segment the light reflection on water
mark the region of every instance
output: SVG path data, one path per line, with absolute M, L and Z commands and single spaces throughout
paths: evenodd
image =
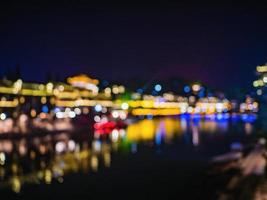
M 201 134 L 225 134 L 236 123 L 227 119 L 221 120 L 207 119 L 169 118 L 157 118 L 155 119 L 144 119 L 128 126 L 126 129 L 114 130 L 109 135 L 95 135 L 93 140 L 89 137 L 90 133 L 84 133 L 78 136 L 65 133 L 27 139 L 12 140 L 6 139 L 0 140 L 0 189 L 10 188 L 16 193 L 20 192 L 24 184 L 34 184 L 43 183 L 50 184 L 54 181 L 61 183 L 64 181 L 64 175 L 71 173 L 82 172 L 87 173 L 91 171 L 96 172 L 101 168 L 106 167 L 110 167 L 112 163 L 112 153 L 119 151 L 123 151 L 137 153 L 139 145 L 148 143 L 157 146 L 170 143 L 177 138 L 184 138 L 184 143 L 194 146 L 201 145 Z M 239 125 L 246 134 L 251 134 L 253 131 L 253 125 L 250 121 Z

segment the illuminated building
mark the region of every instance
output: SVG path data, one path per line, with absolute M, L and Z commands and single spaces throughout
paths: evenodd
M 248 98 L 247 96 L 245 102 L 240 104 L 240 112 L 243 113 L 257 113 L 259 108 L 259 104 L 255 101 L 254 100 L 254 99 L 248 96 Z
M 74 118 L 82 113 L 87 115 L 92 111 L 93 114 L 110 113 L 114 119 L 119 117 L 126 120 L 126 116 L 166 116 L 170 115 L 195 114 L 207 115 L 211 114 L 231 112 L 232 106 L 229 100 L 222 97 L 218 97 L 208 94 L 207 90 L 202 84 L 198 83 L 191 84 L 186 86 L 185 96 L 178 95 L 171 91 L 166 92 L 167 85 L 159 84 L 154 85 L 154 89 L 158 94 L 150 94 L 130 92 L 123 85 L 117 84 L 106 85 L 100 88 L 99 80 L 91 78 L 84 74 L 67 78 L 67 83 L 59 82 L 37 83 L 27 83 L 20 79 L 13 82 L 5 79 L 0 82 L 0 108 L 1 120 L 18 117 L 21 114 L 25 114 L 31 118 L 41 118 L 43 119 L 49 115 L 54 116 L 59 119 L 68 118 Z M 267 80 L 265 74 L 267 67 L 261 66 L 257 68 L 259 73 L 263 74 L 261 81 L 255 82 L 254 86 L 263 86 Z M 120 115 L 117 113 L 125 113 Z
M 68 83 L 74 87 L 85 89 L 91 91 L 92 91 L 93 94 L 96 95 L 98 94 L 98 90 L 99 90 L 97 85 L 99 84 L 99 80 L 96 79 L 92 79 L 86 75 L 82 74 L 82 75 L 75 76 L 73 77 L 69 77 L 67 80 Z
M 267 98 L 266 95 L 267 76 L 267 64 L 264 65 L 260 66 L 259 67 L 258 65 L 256 69 L 257 79 L 253 81 L 253 87 L 254 87 L 256 91 L 255 91 L 257 96 L 262 97 L 266 99 Z
M 78 76 L 71 77 L 67 79 L 69 84 L 65 83 L 57 82 L 49 82 L 45 84 L 31 83 L 24 82 L 20 79 L 14 82 L 4 79 L 0 81 L 0 113 L 5 111 L 9 117 L 15 114 L 14 113 L 15 109 L 17 113 L 25 113 L 32 117 L 38 116 L 38 114 L 43 112 L 46 113 L 50 112 L 55 106 L 60 107 L 69 107 L 73 108 L 78 107 L 92 107 L 99 103 L 104 106 L 111 107 L 113 102 L 109 101 L 111 97 L 106 95 L 104 91 L 99 93 L 98 85 L 99 81 L 96 79 L 92 79 L 85 75 L 80 75 Z M 120 90 L 124 90 L 124 88 L 120 88 Z

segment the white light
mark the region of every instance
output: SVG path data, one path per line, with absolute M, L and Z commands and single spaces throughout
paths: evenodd
M 80 115 L 81 113 L 81 109 L 79 108 L 75 108 L 74 110 L 75 114 Z
M 118 94 L 119 93 L 119 89 L 118 86 L 114 85 L 112 89 L 112 91 L 114 94 Z
M 119 136 L 119 131 L 116 129 L 115 128 L 112 132 L 112 136 L 111 134 L 112 138 L 112 141 L 115 142 L 118 140 Z
M 65 111 L 67 113 L 68 113 L 72 110 L 70 108 L 66 108 Z
M 100 121 L 100 122 L 105 123 L 109 122 L 108 121 L 108 118 L 106 116 L 102 116 L 101 120 Z
M 60 84 L 59 89 L 61 92 L 64 91 L 64 87 L 65 86 L 61 85 Z
M 113 118 L 118 118 L 119 116 L 119 112 L 117 111 L 113 111 L 112 114 Z
M 104 92 L 107 94 L 111 94 L 111 88 L 105 88 Z
M 124 112 L 120 112 L 122 113 L 119 113 L 120 118 L 123 120 L 125 120 L 127 118 L 127 114 Z
M 241 112 L 244 112 L 246 108 L 246 103 L 242 103 L 241 102 L 240 107 Z
M 96 85 L 89 83 L 80 82 L 76 82 L 71 84 L 76 87 L 78 87 L 85 88 L 92 91 L 94 93 L 92 94 L 97 94 L 99 89 Z
M 100 123 L 101 118 L 97 115 L 94 117 L 94 121 L 98 123 L 99 121 Z
M 1 120 L 5 120 L 6 118 L 6 114 L 5 113 L 1 113 L 0 118 Z
M 185 113 L 187 109 L 187 107 L 185 106 L 183 106 L 179 109 L 181 109 L 181 113 Z
M 56 152 L 59 153 L 63 152 L 65 150 L 66 146 L 64 142 L 58 142 L 55 147 Z
M 60 119 L 64 117 L 64 113 L 62 112 L 57 112 L 56 115 L 56 117 Z
M 70 111 L 68 114 L 70 118 L 75 118 L 76 115 L 74 111 Z
M 195 113 L 200 113 L 200 111 L 201 111 L 199 107 L 195 107 Z
M 101 141 L 97 140 L 93 142 L 93 146 L 95 151 L 99 152 L 101 149 Z
M 253 108 L 254 108 L 252 104 L 249 104 L 248 107 L 249 110 L 253 110 Z
M 121 138 L 122 136 L 122 138 L 126 135 L 126 131 L 124 129 L 120 129 L 119 132 Z
M 74 151 L 75 150 L 75 146 L 76 146 L 74 141 L 72 140 L 71 139 L 68 143 L 68 147 L 70 151 Z
M 197 92 L 198 91 L 201 89 L 201 86 L 197 84 L 194 84 L 192 87 L 193 91 Z
M 124 103 L 126 102 L 122 103 L 121 107 L 123 110 L 127 110 L 129 107 L 128 103 Z
M 102 106 L 99 104 L 98 103 L 95 107 L 95 111 L 98 112 L 100 112 L 102 110 Z
M 86 89 L 91 90 L 92 90 L 93 93 L 96 94 L 98 93 L 99 89 L 96 85 L 88 83 L 86 85 Z
M 106 107 L 102 107 L 102 113 L 107 113 L 107 108 Z
M 187 110 L 188 113 L 191 113 L 195 110 L 191 107 L 188 107 Z
M 216 103 L 216 108 L 217 112 L 222 112 L 223 108 L 224 108 L 223 103 Z
M 4 165 L 5 163 L 6 157 L 4 153 L 2 151 L 0 154 L 0 165 Z
M 254 87 L 258 87 L 258 81 L 254 81 L 253 84 Z
M 125 91 L 125 87 L 121 85 L 120 87 L 119 85 L 119 91 L 120 93 L 124 93 Z
M 263 80 L 264 83 L 267 83 L 267 77 L 264 77 Z
M 52 93 L 53 88 L 53 84 L 52 83 L 48 83 L 46 86 L 47 90 L 47 92 Z
M 262 90 L 260 89 L 257 90 L 257 95 L 262 95 Z

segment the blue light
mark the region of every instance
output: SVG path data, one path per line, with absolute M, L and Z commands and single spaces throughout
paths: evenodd
M 198 123 L 201 119 L 201 115 L 199 114 L 192 114 L 191 117 L 194 123 Z
M 193 114 L 190 116 L 194 119 L 200 119 L 201 117 L 201 115 L 196 113 L 197 114 Z
M 205 115 L 205 119 L 208 120 L 215 120 L 216 117 L 215 114 L 207 114 L 209 115 Z
M 143 94 L 141 93 L 143 93 L 143 89 L 142 88 L 138 88 L 140 89 L 137 89 L 137 93 Z
M 219 113 L 215 115 L 210 115 L 210 119 L 213 120 L 215 119 L 216 121 L 221 122 L 225 122 L 229 120 L 230 116 L 228 113 Z
M 233 142 L 230 146 L 231 150 L 242 150 L 243 149 L 243 145 L 239 142 Z
M 55 114 L 56 113 L 61 111 L 60 108 L 56 107 L 54 110 Z
M 184 90 L 185 93 L 189 93 L 190 91 L 190 87 L 189 86 L 185 86 L 184 89 Z
M 242 113 L 241 118 L 244 122 L 253 123 L 257 118 L 255 115 L 251 114 L 243 114 Z
M 158 92 L 157 92 L 153 90 L 152 93 L 152 95 L 156 96 L 157 94 L 158 96 Z
M 42 106 L 42 112 L 47 113 L 49 112 L 49 109 L 47 105 L 43 105 L 45 106 Z
M 155 140 L 156 144 L 159 145 L 161 144 L 161 140 L 162 140 L 160 131 L 156 133 Z
M 223 120 L 223 115 L 221 114 L 217 114 L 216 118 L 217 116 L 217 120 Z
M 132 153 L 136 153 L 137 151 L 137 144 L 136 143 L 132 143 L 131 147 L 131 151 Z
M 230 114 L 228 113 L 223 113 L 224 118 L 228 120 L 230 118 Z
M 240 120 L 240 116 L 239 116 L 236 114 L 232 114 L 231 116 L 231 120 L 234 122 L 238 122 Z
M 106 80 L 103 81 L 103 85 L 104 87 L 108 86 L 109 82 Z
M 208 93 L 207 97 L 208 96 L 209 97 L 213 97 L 214 96 L 213 93 Z
M 152 120 L 153 119 L 153 115 L 147 115 L 147 119 Z
M 183 120 L 189 120 L 190 118 L 191 117 L 189 113 L 184 113 L 180 115 L 180 118 Z
M 155 91 L 160 92 L 162 90 L 162 86 L 160 84 L 156 84 L 158 85 L 154 85 L 156 86 L 154 87 Z
M 201 98 L 203 98 L 205 95 L 205 88 L 203 86 L 199 92 L 198 96 Z

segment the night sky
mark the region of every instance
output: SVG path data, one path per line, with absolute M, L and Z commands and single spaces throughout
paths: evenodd
M 255 75 L 255 67 L 267 61 L 267 6 L 256 4 L 225 4 L 205 3 L 197 4 L 164 2 L 155 4 L 121 3 L 110 4 L 106 3 L 91 4 L 85 1 L 70 1 L 64 4 L 34 3 L 27 3 L 1 4 L 0 9 L 0 75 L 6 73 L 7 67 L 13 67 L 17 64 L 21 65 L 23 78 L 29 80 L 40 81 L 45 80 L 48 71 L 59 74 L 61 78 L 78 73 L 87 73 L 93 77 L 114 80 L 125 80 L 137 77 L 144 79 L 157 75 L 161 80 L 175 76 L 186 79 L 202 81 L 213 86 L 227 89 L 235 87 L 249 87 Z

